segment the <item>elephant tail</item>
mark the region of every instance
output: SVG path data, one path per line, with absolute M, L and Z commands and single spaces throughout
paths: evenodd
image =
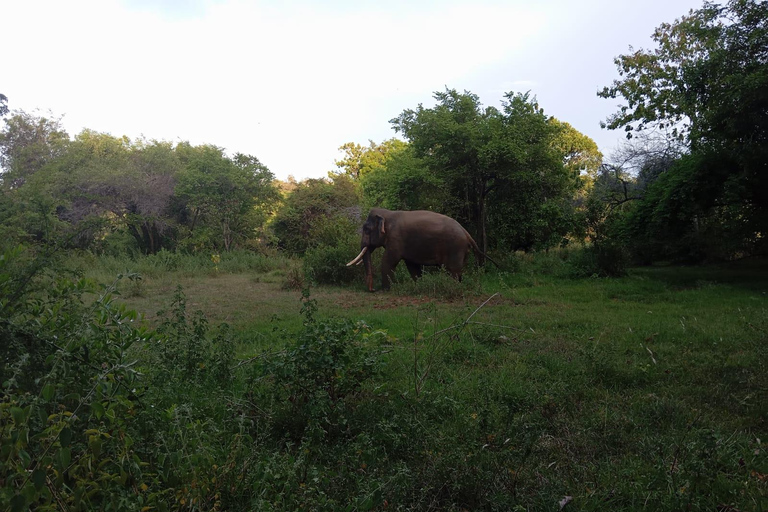
M 465 230 L 466 235 L 472 249 L 478 262 L 482 262 L 486 259 L 492 262 L 497 268 L 502 269 L 502 268 L 496 261 L 491 258 L 480 249 L 476 242 L 470 234 Z

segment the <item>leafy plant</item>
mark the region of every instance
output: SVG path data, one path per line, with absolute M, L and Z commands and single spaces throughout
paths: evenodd
M 54 278 L 47 283 L 47 295 L 31 294 L 30 280 L 23 284 L 15 305 L 4 302 L 0 312 L 0 336 L 4 340 L 1 372 L 3 393 L 0 402 L 0 478 L 3 484 L 0 494 L 0 508 L 16 511 L 32 508 L 77 508 L 111 510 L 142 507 L 153 500 L 146 491 L 152 477 L 144 472 L 146 464 L 134 446 L 137 434 L 134 411 L 139 406 L 140 380 L 131 352 L 133 345 L 151 340 L 151 333 L 132 324 L 137 315 L 114 303 L 115 283 L 101 288 L 88 281 Z M 15 252 L 6 252 L 0 260 L 0 287 L 4 293 L 13 282 L 7 272 L 15 257 Z M 86 294 L 96 295 L 92 303 L 82 300 Z

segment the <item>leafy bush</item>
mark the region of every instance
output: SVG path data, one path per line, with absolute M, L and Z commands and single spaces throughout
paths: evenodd
M 4 340 L 1 366 L 2 394 L 0 401 L 0 480 L 3 484 L 0 494 L 0 508 L 7 510 L 49 509 L 56 508 L 113 510 L 138 509 L 156 502 L 148 490 L 154 478 L 145 470 L 146 461 L 134 446 L 139 435 L 134 411 L 139 404 L 140 377 L 130 355 L 133 344 L 148 342 L 152 334 L 132 324 L 137 315 L 113 303 L 114 285 L 101 288 L 88 281 L 46 277 L 38 259 L 26 270 L 27 280 L 19 283 L 8 274 L 21 251 L 7 251 L 0 259 L 0 337 Z M 46 283 L 47 294 L 33 294 L 34 284 Z M 90 293 L 97 298 L 88 304 L 83 300 Z
M 348 320 L 328 320 L 321 322 L 308 322 L 304 330 L 289 348 L 267 360 L 263 367 L 264 373 L 272 378 L 271 390 L 276 407 L 273 413 L 275 417 L 274 431 L 278 437 L 288 436 L 296 442 L 300 442 L 305 436 L 310 436 L 313 443 L 329 442 L 327 438 L 341 436 L 351 413 L 349 408 L 359 397 L 365 383 L 379 372 L 381 366 L 376 354 L 366 342 L 371 336 L 371 329 L 362 322 L 355 323 Z
M 354 244 L 345 244 L 337 246 L 322 245 L 316 248 L 308 250 L 304 258 L 304 270 L 306 275 L 314 282 L 318 284 L 327 284 L 334 285 L 347 284 L 359 277 L 359 272 L 358 268 L 354 266 L 349 267 L 345 265 L 352 257 L 350 254 L 354 255 Z
M 354 183 L 347 176 L 335 176 L 332 182 L 321 179 L 309 179 L 297 184 L 296 188 L 290 193 L 272 221 L 271 229 L 278 239 L 278 247 L 292 254 L 302 254 L 309 249 L 321 245 L 336 246 L 340 238 L 344 238 L 355 232 L 360 224 L 360 214 L 357 193 Z

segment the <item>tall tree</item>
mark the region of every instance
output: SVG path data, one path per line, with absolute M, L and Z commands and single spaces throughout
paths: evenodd
M 2 183 L 3 187 L 12 189 L 22 186 L 29 177 L 42 168 L 46 164 L 66 152 L 69 136 L 62 127 L 59 119 L 36 116 L 22 111 L 15 111 L 11 117 L 4 120 L 6 125 L 0 134 L 0 166 Z
M 232 159 L 226 156 L 221 148 L 212 145 L 192 146 L 187 143 L 177 145 L 177 151 L 185 169 L 179 174 L 175 193 L 180 222 L 189 230 L 187 244 L 191 248 L 213 248 L 221 250 L 230 250 L 254 236 L 254 231 L 265 219 L 264 208 L 272 204 L 277 196 L 273 183 L 274 176 L 256 157 L 238 154 Z
M 679 221 L 684 215 L 689 231 L 700 230 L 702 216 L 709 218 L 712 226 L 718 224 L 717 218 L 740 219 L 742 228 L 729 231 L 751 239 L 768 230 L 768 2 L 755 0 L 731 0 L 723 5 L 709 2 L 672 23 L 666 23 L 657 28 L 652 37 L 659 47 L 651 51 L 641 50 L 618 57 L 615 61 L 621 78 L 598 93 L 603 98 L 622 97 L 626 103 L 604 125 L 611 129 L 623 128 L 630 137 L 638 131 L 663 130 L 684 143 L 691 155 L 682 165 L 669 167 L 671 172 L 685 173 L 686 179 L 666 178 L 658 185 L 677 189 L 651 194 L 657 201 L 674 201 L 665 205 L 649 206 L 642 211 L 668 211 Z M 649 223 L 637 222 L 637 226 L 647 227 Z M 678 232 L 672 238 L 681 239 Z
M 545 115 L 534 99 L 527 94 L 506 93 L 501 110 L 491 107 L 483 108 L 477 96 L 467 91 L 463 93 L 448 89 L 444 92 L 435 92 L 436 106 L 429 109 L 420 104 L 416 110 L 408 109 L 391 121 L 396 131 L 402 132 L 414 149 L 416 155 L 443 180 L 452 199 L 443 210 L 474 225 L 474 234 L 483 251 L 487 250 L 489 237 L 487 231 L 489 211 L 502 223 L 504 218 L 497 213 L 502 209 L 513 211 L 528 224 L 538 222 L 546 207 L 571 194 L 575 181 L 563 164 L 563 156 L 552 141 L 561 128 Z M 518 241 L 506 239 L 502 243 L 513 245 L 523 245 Z
M 435 173 L 431 172 L 421 159 L 416 156 L 412 146 L 403 144 L 402 148 L 389 153 L 387 157 L 380 166 L 373 166 L 361 176 L 360 181 L 363 205 L 367 207 L 381 207 L 393 210 L 425 210 L 440 211 L 447 198 L 444 181 Z
M 121 181 L 121 190 L 123 214 L 128 231 L 133 236 L 142 252 L 153 254 L 165 246 L 173 246 L 168 234 L 173 232 L 174 227 L 171 216 L 171 207 L 177 178 L 182 169 L 180 160 L 176 154 L 172 143 L 159 141 L 140 141 L 134 143 L 130 156 L 130 167 Z
M 556 127 L 557 133 L 553 139 L 553 144 L 558 152 L 562 155 L 563 163 L 569 172 L 575 175 L 583 175 L 595 177 L 602 163 L 603 156 L 594 140 L 578 131 L 569 123 L 560 121 L 554 118 L 550 118 L 550 122 Z
M 406 148 L 407 144 L 399 139 L 394 138 L 384 141 L 379 145 L 370 139 L 367 147 L 351 142 L 342 145 L 339 149 L 345 152 L 345 157 L 334 162 L 339 169 L 339 172 L 347 175 L 357 180 L 369 172 L 382 169 L 386 163 L 392 156 L 401 152 Z

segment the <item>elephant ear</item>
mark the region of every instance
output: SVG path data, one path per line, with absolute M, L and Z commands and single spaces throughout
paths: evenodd
M 379 235 L 383 237 L 384 236 L 386 232 L 385 227 L 385 219 L 381 216 L 377 216 L 377 225 L 379 233 Z

